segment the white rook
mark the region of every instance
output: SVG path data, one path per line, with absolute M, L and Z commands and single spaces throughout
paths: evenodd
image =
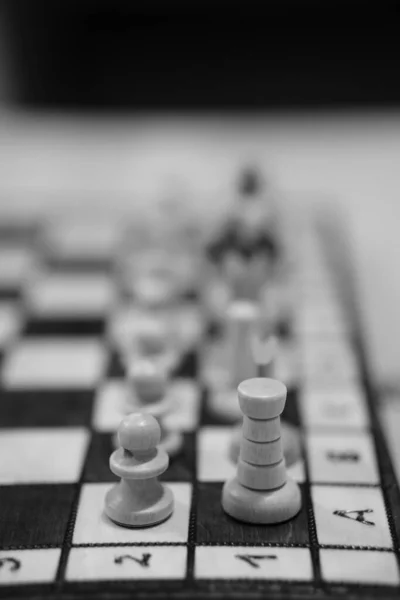
M 279 523 L 293 518 L 301 509 L 301 493 L 298 485 L 287 476 L 280 431 L 280 417 L 285 405 L 287 393 L 286 386 L 278 380 L 267 378 L 253 378 L 244 381 L 237 387 L 240 407 L 245 417 L 236 476 L 225 483 L 222 495 L 222 505 L 225 512 L 240 521 L 259 524 Z

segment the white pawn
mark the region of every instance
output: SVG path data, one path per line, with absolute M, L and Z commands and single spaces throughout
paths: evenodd
M 158 476 L 168 469 L 169 461 L 167 453 L 158 446 L 161 434 L 160 428 L 155 418 L 150 415 L 138 413 L 133 413 L 123 419 L 118 429 L 118 438 L 121 447 L 112 453 L 110 460 L 110 470 L 122 479 L 105 496 L 105 511 L 108 517 L 117 524 L 127 527 L 148 527 L 164 521 L 172 514 L 174 507 L 174 499 L 171 490 L 158 481 Z
M 169 335 L 166 324 L 159 319 L 153 318 L 144 318 L 133 337 L 133 343 L 129 349 L 125 352 L 124 360 L 127 370 L 133 360 L 143 357 L 147 357 L 156 362 L 169 373 L 176 367 L 179 361 L 179 354 L 173 343 Z
M 168 379 L 166 371 L 161 368 L 158 364 L 152 361 L 143 359 L 134 363 L 128 372 L 128 378 L 129 382 L 132 387 L 132 395 L 133 403 L 130 410 L 139 410 L 152 415 L 158 420 L 161 430 L 161 447 L 171 456 L 175 456 L 181 449 L 183 442 L 183 436 L 181 432 L 177 430 L 170 429 L 166 423 L 167 418 L 172 414 L 175 408 L 175 402 L 173 396 L 168 393 Z

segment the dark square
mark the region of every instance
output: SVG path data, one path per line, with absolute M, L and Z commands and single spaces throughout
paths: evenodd
M 195 379 L 198 374 L 198 354 L 197 349 L 191 349 L 184 354 L 172 375 L 173 377 Z
M 39 234 L 39 224 L 33 221 L 25 224 L 14 222 L 5 223 L 3 219 L 0 228 L 0 245 L 4 245 L 8 246 L 11 244 L 20 245 L 32 245 Z
M 108 379 L 117 378 L 125 378 L 125 368 L 122 361 L 122 358 L 119 352 L 115 349 L 109 349 L 109 360 L 106 372 L 106 376 Z
M 281 339 L 286 340 L 290 338 L 292 334 L 293 326 L 290 320 L 291 319 L 282 319 L 277 323 L 276 328 L 276 333 Z
M 284 410 L 281 418 L 295 426 L 299 426 L 300 422 L 298 408 L 298 393 L 297 389 L 289 388 L 287 394 L 287 398 Z
M 0 284 L 0 300 L 17 300 L 21 298 L 22 296 L 22 286 L 18 287 L 2 287 Z
M 299 514 L 288 522 L 275 525 L 255 525 L 247 524 L 237 521 L 229 516 L 224 512 L 221 504 L 222 484 L 218 483 L 199 483 L 196 500 L 197 519 L 196 540 L 197 544 L 210 544 L 257 545 L 269 543 L 279 545 L 305 545 L 309 543 L 307 508 L 304 491 L 301 485 L 303 500 L 303 506 Z
M 118 479 L 111 471 L 109 467 L 109 462 L 110 456 L 115 449 L 113 442 L 113 434 L 105 433 L 93 433 L 84 469 L 83 478 L 84 482 L 110 482 Z M 170 461 L 168 469 L 164 472 L 160 478 L 165 481 L 191 481 L 195 467 L 195 436 L 192 434 L 184 434 L 183 446 L 179 454 L 174 457 L 170 457 Z
M 103 336 L 105 325 L 105 318 L 73 319 L 65 315 L 64 317 L 44 319 L 46 318 L 31 318 L 27 321 L 22 335 L 29 336 Z
M 0 421 L 2 427 L 34 427 L 81 426 L 88 426 L 90 422 L 94 395 L 94 391 L 72 390 L 50 390 L 46 389 L 33 391 L 25 390 L 0 390 Z
M 223 324 L 214 319 L 213 319 L 208 322 L 206 329 L 206 337 L 210 340 L 217 340 L 222 338 L 223 336 L 223 331 L 224 329 Z
M 63 484 L 57 485 L 28 485 L 6 486 L 0 487 L 1 508 L 0 513 L 0 541 L 1 547 L 21 547 L 41 545 L 49 545 L 62 546 L 76 493 L 76 486 Z

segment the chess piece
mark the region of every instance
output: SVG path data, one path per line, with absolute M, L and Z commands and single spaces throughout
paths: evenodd
M 290 467 L 296 463 L 301 457 L 301 451 L 300 436 L 297 428 L 286 421 L 281 421 L 281 436 L 283 453 L 285 461 L 287 467 Z M 233 429 L 229 447 L 229 456 L 231 461 L 235 463 L 238 461 L 240 452 L 240 446 L 242 438 L 242 430 L 243 424 L 241 423 L 233 428 Z
M 226 317 L 226 335 L 222 346 L 219 350 L 220 356 L 219 360 L 222 364 L 216 366 L 214 359 L 210 367 L 210 371 L 215 368 L 215 381 L 211 381 L 212 393 L 210 397 L 210 408 L 213 413 L 229 422 L 237 422 L 241 417 L 237 396 L 237 387 L 241 381 L 256 376 L 256 366 L 253 354 L 252 342 L 259 316 L 257 304 L 247 301 L 239 300 L 231 303 L 228 309 Z M 221 375 L 220 380 L 216 377 Z
M 128 402 L 130 399 L 131 405 L 130 410 L 139 410 L 147 414 L 150 414 L 158 420 L 161 431 L 161 439 L 160 446 L 167 452 L 170 457 L 175 456 L 181 450 L 183 442 L 183 436 L 180 431 L 171 429 L 166 425 L 166 418 L 174 411 L 175 405 L 174 398 L 168 394 L 168 379 L 166 371 L 159 367 L 160 365 L 152 361 L 143 359 L 139 361 L 134 362 L 128 373 L 128 379 L 132 389 L 129 395 Z
M 119 525 L 127 527 L 148 527 L 165 521 L 173 513 L 174 503 L 173 495 L 170 489 L 159 482 L 158 477 L 168 468 L 169 460 L 167 453 L 159 446 L 161 431 L 156 419 L 149 414 L 133 413 L 123 419 L 118 430 L 118 438 L 121 447 L 112 453 L 110 460 L 110 470 L 122 479 L 107 492 L 105 499 L 105 512 L 110 519 Z
M 253 338 L 253 348 L 259 377 L 264 377 L 273 378 L 276 372 L 275 359 L 277 352 L 278 341 L 275 335 L 271 334 L 264 339 L 259 334 Z M 301 449 L 300 436 L 296 427 L 284 421 L 281 421 L 281 434 L 284 457 L 287 467 L 291 466 L 301 457 Z M 239 424 L 233 428 L 231 440 L 229 448 L 229 456 L 233 463 L 237 463 L 239 457 L 242 434 L 242 419 Z
M 277 380 L 268 378 L 254 378 L 242 382 L 238 387 L 239 404 L 244 415 L 241 445 L 236 476 L 224 484 L 222 495 L 222 505 L 225 512 L 240 521 L 259 524 L 268 524 L 284 522 L 294 517 L 301 509 L 301 493 L 297 483 L 287 476 L 282 447 L 280 417 L 285 405 L 287 392 L 285 385 Z

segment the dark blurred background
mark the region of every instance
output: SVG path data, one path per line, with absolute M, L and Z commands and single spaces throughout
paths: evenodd
M 305 0 L 255 1 L 164 0 L 110 1 L 96 0 L 2 0 L 0 6 L 1 69 L 3 97 L 22 106 L 49 109 L 133 110 L 142 109 L 237 109 L 345 107 L 356 105 L 396 105 L 400 102 L 399 45 L 400 36 L 397 3 L 383 0 L 372 2 L 314 2 Z

